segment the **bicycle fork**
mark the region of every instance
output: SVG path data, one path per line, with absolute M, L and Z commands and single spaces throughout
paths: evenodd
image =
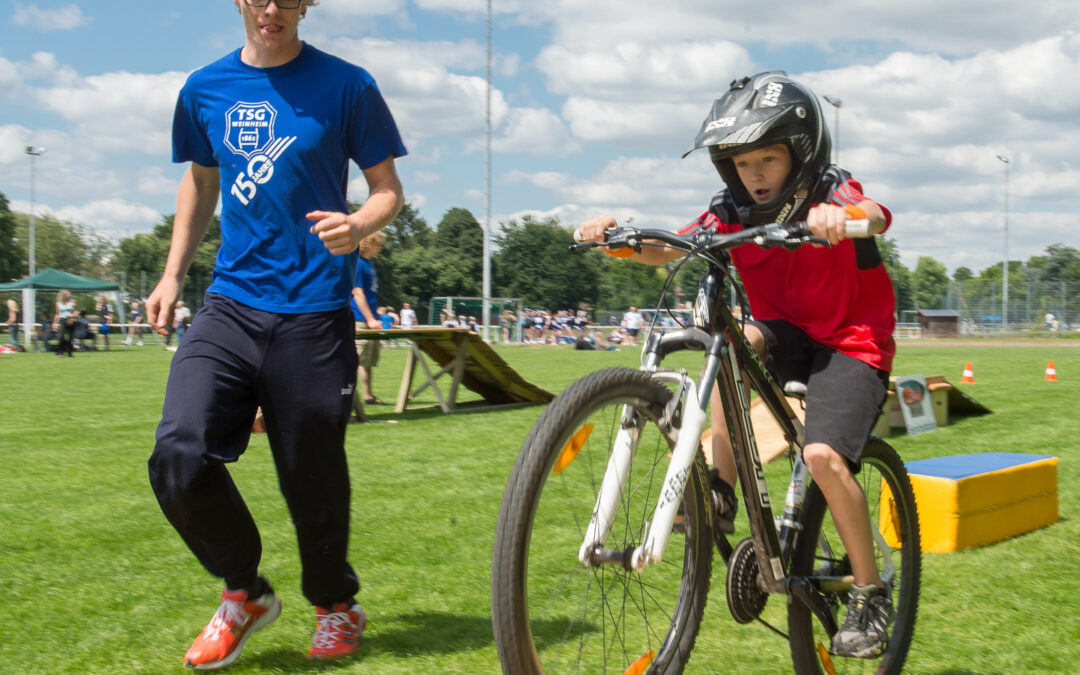
M 623 551 L 603 550 L 619 505 L 644 421 L 641 415 L 628 405 L 624 407 L 621 421 L 597 499 L 578 558 L 585 565 L 613 562 L 622 564 L 625 568 L 640 571 L 649 565 L 661 560 L 684 493 L 691 466 L 698 451 L 701 433 L 707 423 L 708 387 L 700 392 L 695 382 L 684 373 L 654 372 L 655 377 L 676 381 L 679 386 L 665 413 L 662 424 L 670 424 L 681 402 L 681 424 L 652 520 L 646 523 L 641 546 Z

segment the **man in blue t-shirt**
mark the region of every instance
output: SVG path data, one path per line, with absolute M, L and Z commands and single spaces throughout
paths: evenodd
M 381 251 L 385 235 L 380 230 L 361 241 L 358 248 L 359 255 L 357 262 L 354 286 L 351 293 L 350 304 L 355 321 L 370 329 L 381 329 L 383 325 L 378 312 L 378 287 L 376 271 L 373 259 Z M 374 396 L 372 388 L 372 368 L 378 364 L 380 349 L 380 340 L 358 340 L 358 377 L 360 381 L 364 403 L 370 405 L 383 404 L 381 400 Z
M 149 469 L 150 481 L 163 512 L 204 567 L 225 582 L 221 606 L 184 657 L 186 665 L 199 669 L 217 669 L 234 662 L 248 637 L 274 620 L 281 611 L 281 600 L 258 570 L 262 551 L 259 533 L 226 467 L 246 449 L 256 410 L 261 406 L 281 488 L 296 530 L 302 566 L 302 592 L 315 608 L 316 626 L 310 658 L 334 658 L 354 652 L 367 620 L 355 600 L 360 581 L 347 561 L 350 491 L 344 444 L 356 377 L 354 323 L 347 303 L 359 241 L 390 223 L 404 202 L 394 160 L 407 154 L 394 120 L 373 79 L 366 71 L 300 41 L 297 26 L 314 0 L 233 0 L 246 27 L 243 47 L 191 75 L 179 94 L 173 119 L 173 160 L 189 166 L 180 183 L 170 251 L 163 276 L 146 303 L 148 323 L 160 333 L 171 324 L 187 270 L 221 196 L 221 245 L 206 300 L 174 356 Z M 370 192 L 361 208 L 349 214 L 346 196 L 350 160 L 361 168 Z

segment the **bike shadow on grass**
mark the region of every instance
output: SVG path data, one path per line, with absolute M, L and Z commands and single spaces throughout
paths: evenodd
M 243 664 L 257 666 L 264 669 L 284 669 L 288 672 L 331 670 L 361 663 L 366 659 L 381 655 L 403 657 L 461 652 L 487 647 L 494 643 L 490 617 L 436 612 L 413 612 L 394 616 L 373 617 L 361 639 L 358 652 L 350 657 L 333 661 L 308 660 L 305 653 L 282 648 L 257 653 L 245 654 L 242 660 Z

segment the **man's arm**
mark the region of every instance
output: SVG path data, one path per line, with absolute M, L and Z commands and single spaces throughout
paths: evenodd
M 363 288 L 358 286 L 353 288 L 352 295 L 357 305 L 365 319 L 368 328 L 375 329 L 380 329 L 382 326 L 381 322 L 374 314 L 367 301 Z
M 360 209 L 349 215 L 339 212 L 315 211 L 306 214 L 307 219 L 313 222 L 310 232 L 319 236 L 325 247 L 333 254 L 342 255 L 350 253 L 356 249 L 362 239 L 386 226 L 396 217 L 404 202 L 402 185 L 397 175 L 393 157 L 388 157 L 380 163 L 363 171 L 369 190 L 369 196 Z
M 215 167 L 205 167 L 192 162 L 182 179 L 178 190 L 177 204 L 169 253 L 162 277 L 145 304 L 147 322 L 161 333 L 172 322 L 175 304 L 178 299 L 183 282 L 194 255 L 206 231 L 217 204 L 220 190 L 219 168 Z

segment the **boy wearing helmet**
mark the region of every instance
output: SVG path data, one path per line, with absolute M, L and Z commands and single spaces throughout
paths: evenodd
M 750 243 L 732 250 L 730 255 L 743 281 L 754 319 L 746 323 L 746 335 L 780 382 L 798 381 L 807 383 L 804 461 L 826 498 L 851 561 L 855 583 L 847 615 L 831 646 L 837 655 L 868 658 L 878 656 L 886 646 L 893 609 L 874 561 L 871 527 L 865 496 L 854 478 L 866 440 L 884 403 L 895 345 L 893 339 L 895 300 L 891 282 L 872 239 L 847 239 L 844 221 L 866 216 L 875 235 L 886 230 L 892 218 L 888 210 L 863 195 L 861 186 L 849 173 L 830 163 L 831 145 L 821 110 L 814 93 L 777 70 L 734 81 L 726 95 L 715 101 L 689 152 L 706 146 L 726 186 L 712 197 L 709 209 L 680 233 L 709 229 L 727 233 L 757 225 L 805 220 L 814 236 L 830 241 L 830 247 L 762 248 Z M 731 533 L 737 504 L 734 488 L 736 472 L 723 414 L 712 415 L 713 488 L 720 527 Z M 609 215 L 580 223 L 577 236 L 584 241 L 604 241 L 604 231 L 617 224 Z M 682 252 L 650 245 L 631 257 L 641 262 L 660 264 L 682 257 Z M 714 385 L 712 410 L 720 411 L 720 395 Z

